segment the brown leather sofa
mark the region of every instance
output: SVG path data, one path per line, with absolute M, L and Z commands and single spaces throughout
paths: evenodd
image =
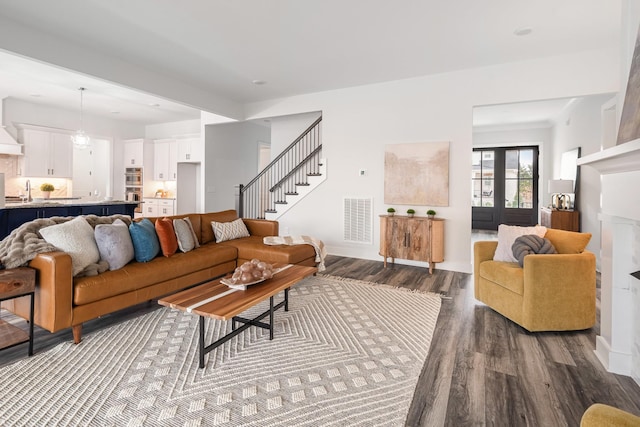
M 75 344 L 81 342 L 82 323 L 100 316 L 181 290 L 203 281 L 230 273 L 245 261 L 255 258 L 271 263 L 297 264 L 315 266 L 315 249 L 310 245 L 287 246 L 283 245 L 269 246 L 262 243 L 263 236 L 277 236 L 279 232 L 279 222 L 265 220 L 243 219 L 251 236 L 216 244 L 211 221 L 228 222 L 239 218 L 234 210 L 212 213 L 180 215 L 169 218 L 182 218 L 188 216 L 199 239 L 200 247 L 186 253 L 179 252 L 169 257 L 159 256 L 146 263 L 131 262 L 123 268 L 88 277 L 72 277 L 71 257 L 63 252 L 53 252 L 40 254 L 30 262 L 29 266 L 37 270 L 37 281 L 35 301 L 35 324 L 52 332 L 72 327 Z M 2 303 L 4 307 L 27 319 L 29 312 L 29 302 L 26 297 Z

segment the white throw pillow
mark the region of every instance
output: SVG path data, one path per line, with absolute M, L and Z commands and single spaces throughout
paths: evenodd
M 41 229 L 40 232 L 44 240 L 70 255 L 72 260 L 73 276 L 75 276 L 81 272 L 89 265 L 96 263 L 100 260 L 100 254 L 94 236 L 94 230 L 84 217 L 79 216 L 67 222 L 46 227 Z
M 241 218 L 239 218 L 230 222 L 218 222 L 212 221 L 211 223 L 214 233 L 217 242 L 221 242 L 240 238 L 245 237 L 249 237 L 250 235 L 244 223 Z
M 187 252 L 193 250 L 195 247 L 194 236 L 191 229 L 190 224 L 183 219 L 174 219 L 173 222 L 174 229 L 177 239 L 179 249 L 183 252 Z
M 528 227 L 516 226 L 512 226 L 501 224 L 498 228 L 498 244 L 493 259 L 494 261 L 517 262 L 519 261 L 514 257 L 512 247 L 513 244 L 518 237 L 525 235 L 536 235 L 543 238 L 548 228 L 539 225 Z

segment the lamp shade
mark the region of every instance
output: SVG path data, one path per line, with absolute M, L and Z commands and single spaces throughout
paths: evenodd
M 560 180 L 549 180 L 548 185 L 548 192 L 551 194 L 557 194 L 574 193 L 574 180 L 564 180 L 558 179 Z

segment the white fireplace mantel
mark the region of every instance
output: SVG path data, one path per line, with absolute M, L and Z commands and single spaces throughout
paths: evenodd
M 638 139 L 585 156 L 578 159 L 577 164 L 592 167 L 599 171 L 602 174 L 620 173 L 640 170 L 640 139 Z

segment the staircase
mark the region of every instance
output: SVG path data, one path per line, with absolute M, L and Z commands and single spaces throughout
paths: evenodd
M 322 159 L 321 126 L 322 117 L 320 117 L 295 140 L 252 180 L 246 185 L 240 184 L 237 204 L 239 216 L 243 218 L 255 218 L 276 220 L 326 179 L 326 160 Z

